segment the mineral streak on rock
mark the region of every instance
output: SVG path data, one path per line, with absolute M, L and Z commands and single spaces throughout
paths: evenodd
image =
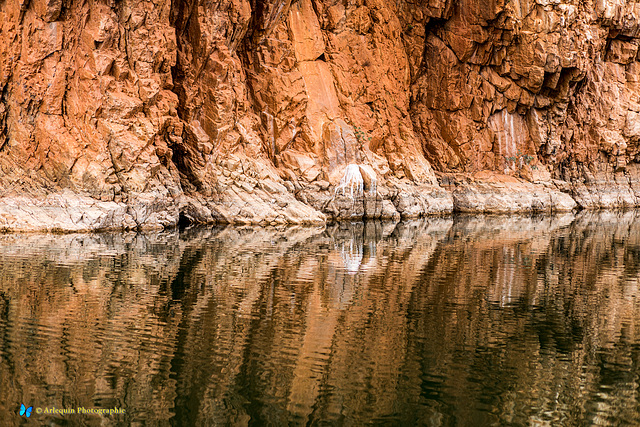
M 349 191 L 349 197 L 354 198 L 354 193 L 356 197 L 363 195 L 364 189 L 364 181 L 358 165 L 354 164 L 347 165 L 347 167 L 343 176 L 335 190 L 335 194 L 341 193 L 346 196 L 347 188 Z
M 0 228 L 12 230 L 58 229 L 75 231 L 111 228 L 161 228 L 183 223 L 321 223 L 330 218 L 417 216 L 448 213 L 454 210 L 477 212 L 543 211 L 640 205 L 640 4 L 623 0 L 457 0 L 407 2 L 312 0 L 32 0 L 0 1 Z M 357 203 L 334 196 L 347 167 L 358 164 L 365 189 Z

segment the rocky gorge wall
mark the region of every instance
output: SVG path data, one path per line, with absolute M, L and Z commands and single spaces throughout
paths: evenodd
M 622 0 L 457 0 L 401 1 L 267 0 L 3 0 L 0 9 L 0 227 L 12 230 L 54 229 L 159 228 L 184 223 L 320 223 L 328 219 L 409 217 L 453 212 L 563 211 L 580 208 L 640 206 L 640 66 L 637 60 L 640 4 Z

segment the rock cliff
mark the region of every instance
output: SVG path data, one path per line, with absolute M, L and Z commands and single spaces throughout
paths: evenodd
M 459 211 L 486 212 L 571 210 L 577 208 L 640 206 L 640 3 L 622 0 L 436 0 L 408 2 L 312 0 L 14 0 L 0 3 L 0 227 L 13 230 L 52 229 L 159 228 L 184 223 L 318 223 L 333 218 L 408 217 Z

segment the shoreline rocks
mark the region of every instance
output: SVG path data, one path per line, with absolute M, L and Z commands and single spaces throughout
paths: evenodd
M 468 176 L 441 176 L 442 186 L 418 186 L 408 182 L 397 181 L 379 186 L 375 194 L 363 193 L 352 198 L 335 192 L 335 187 L 310 186 L 293 193 L 288 192 L 283 184 L 266 184 L 253 192 L 243 191 L 242 186 L 224 193 L 219 199 L 213 200 L 182 195 L 176 199 L 161 198 L 156 194 L 140 194 L 128 197 L 124 202 L 103 201 L 66 191 L 42 197 L 14 196 L 0 198 L 0 232 L 81 232 L 127 230 L 147 231 L 169 229 L 180 225 L 219 224 L 271 226 L 276 225 L 320 225 L 335 221 L 358 221 L 370 219 L 397 220 L 424 217 L 449 216 L 456 213 L 473 214 L 499 214 L 544 213 L 551 214 L 586 209 L 637 207 L 629 204 L 599 206 L 582 202 L 587 194 L 591 200 L 625 200 L 628 189 L 622 185 L 617 199 L 613 199 L 616 190 L 607 185 L 605 194 L 589 193 L 595 186 L 575 189 L 575 185 L 560 182 L 535 184 L 509 176 L 488 173 L 480 179 Z M 277 200 L 272 194 L 260 188 L 274 187 L 280 191 Z M 577 201 L 567 193 L 563 189 L 577 192 L 582 198 Z

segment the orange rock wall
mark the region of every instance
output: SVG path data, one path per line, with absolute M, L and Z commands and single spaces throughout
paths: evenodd
M 416 132 L 421 138 L 428 159 L 438 170 L 472 172 L 489 169 L 520 176 L 529 180 L 548 181 L 546 174 L 569 183 L 569 192 L 583 207 L 638 205 L 638 169 L 636 160 L 640 151 L 635 130 L 637 123 L 640 68 L 637 61 L 640 4 L 623 1 L 537 1 L 486 2 L 461 1 L 444 5 L 432 13 L 425 32 L 415 36 L 425 39 L 424 64 L 412 87 L 413 100 L 411 114 Z
M 0 227 L 14 229 L 158 228 L 185 222 L 245 222 L 254 223 L 321 222 L 331 218 L 415 216 L 461 211 L 566 210 L 575 207 L 612 207 L 639 205 L 640 71 L 637 59 L 640 4 L 618 0 L 581 1 L 529 0 L 506 1 L 480 0 L 406 2 L 309 0 L 222 0 L 218 2 L 191 0 L 22 0 L 0 3 Z M 336 193 L 348 164 L 361 164 L 366 191 L 353 199 Z

